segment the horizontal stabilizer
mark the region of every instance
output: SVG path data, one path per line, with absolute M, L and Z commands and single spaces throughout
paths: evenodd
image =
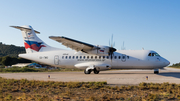
M 9 26 L 15 28 L 22 30 L 26 30 L 31 31 L 33 29 L 23 27 L 17 26 Z M 40 34 L 40 32 L 35 30 L 34 31 L 35 33 Z

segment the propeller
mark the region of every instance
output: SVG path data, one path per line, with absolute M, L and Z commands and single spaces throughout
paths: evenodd
M 98 52 L 99 48 L 100 50 L 99 45 L 97 45 L 97 49 L 96 47 L 97 51 L 98 54 Z
M 113 34 L 112 34 L 111 38 L 111 42 L 109 39 L 109 53 L 108 53 L 111 59 L 111 62 L 114 54 L 114 53 L 116 50 L 117 49 L 113 48 L 115 46 L 115 42 L 113 42 Z

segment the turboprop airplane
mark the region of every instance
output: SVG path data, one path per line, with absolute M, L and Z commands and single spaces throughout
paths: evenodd
M 50 36 L 49 38 L 61 43 L 64 45 L 74 50 L 66 50 L 52 47 L 43 42 L 35 33 L 39 34 L 41 32 L 35 31 L 32 27 L 28 25 L 29 26 L 10 26 L 21 30 L 24 41 L 26 52 L 25 54 L 19 54 L 19 57 L 27 59 L 41 63 L 50 65 L 58 67 L 69 68 L 76 68 L 83 69 L 85 74 L 90 74 L 93 70 L 94 74 L 98 74 L 99 72 L 100 71 L 112 69 L 154 69 L 154 73 L 157 74 L 159 73 L 159 69 L 161 69 L 166 66 L 170 64 L 170 62 L 164 58 L 160 56 L 157 52 L 150 50 L 117 50 L 111 46 L 94 45 L 83 42 L 69 38 L 62 36 Z

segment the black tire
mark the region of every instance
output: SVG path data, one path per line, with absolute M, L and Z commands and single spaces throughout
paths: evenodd
M 99 70 L 98 72 L 95 68 L 94 70 L 94 74 L 99 74 Z
M 85 69 L 84 72 L 86 74 L 90 74 L 91 72 L 91 70 L 86 71 Z
M 159 74 L 159 71 L 154 71 L 154 74 Z

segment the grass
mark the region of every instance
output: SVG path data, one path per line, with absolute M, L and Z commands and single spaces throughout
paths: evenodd
M 83 100 L 92 101 L 100 101 L 98 100 L 107 101 L 157 101 L 162 100 L 160 101 L 175 100 L 180 100 L 180 84 L 176 84 L 164 83 L 160 84 L 148 83 L 141 83 L 137 86 L 130 86 L 112 87 L 107 85 L 107 82 L 65 82 L 43 81 L 39 81 L 23 79 L 20 80 L 0 78 L 0 100 L 7 101 L 5 100 L 14 101 L 34 100 L 37 101 L 47 101 L 74 100 L 85 101 Z
M 9 72 L 59 72 L 72 71 L 83 71 L 79 69 L 67 69 L 69 68 L 62 69 L 64 68 L 53 69 L 39 68 L 38 69 L 36 68 L 22 67 L 24 68 L 18 67 L 14 67 L 10 68 L 0 68 L 0 72 L 4 73 Z

